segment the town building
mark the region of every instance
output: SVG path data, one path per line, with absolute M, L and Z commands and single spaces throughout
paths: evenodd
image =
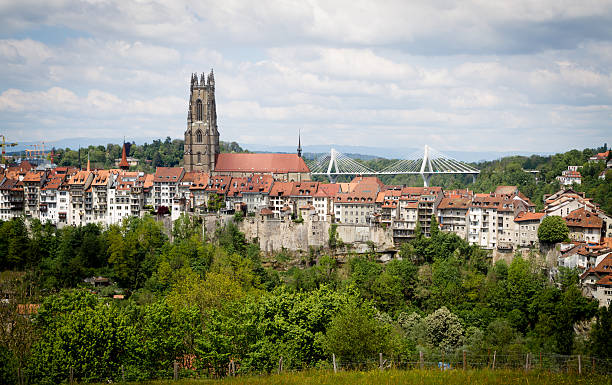
M 561 185 L 566 186 L 570 186 L 574 184 L 581 184 L 581 175 L 578 170 L 579 166 L 568 166 L 568 170 L 562 171 L 562 175 L 556 178 L 560 183 Z
M 571 240 L 580 242 L 593 243 L 599 243 L 601 239 L 601 235 L 603 223 L 603 220 L 594 213 L 589 211 L 584 208 L 580 208 L 571 212 L 564 218 L 570 231 L 569 236 Z

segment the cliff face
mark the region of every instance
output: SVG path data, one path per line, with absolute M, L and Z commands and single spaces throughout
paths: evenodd
M 301 223 L 296 223 L 290 220 L 263 219 L 259 217 L 247 217 L 237 225 L 245 235 L 246 239 L 251 241 L 257 237 L 262 252 L 269 254 L 283 250 L 296 251 L 307 251 L 311 247 L 328 247 L 330 222 L 305 220 Z M 392 233 L 390 229 L 385 229 L 375 226 L 344 224 L 338 224 L 337 231 L 339 238 L 357 252 L 364 252 L 369 250 L 372 242 L 377 250 L 388 250 L 394 248 Z M 217 226 L 223 226 L 231 220 L 233 216 L 225 216 L 209 215 L 204 217 L 204 221 L 206 228 L 206 233 L 209 237 L 213 235 Z

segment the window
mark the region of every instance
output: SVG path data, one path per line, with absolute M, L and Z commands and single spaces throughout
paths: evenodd
M 202 134 L 201 130 L 198 129 L 196 132 L 196 143 L 201 143 L 202 141 Z
M 202 102 L 199 98 L 196 103 L 196 120 L 198 121 L 202 121 Z
M 198 152 L 197 155 L 197 163 L 201 163 L 201 152 Z M 198 130 L 198 134 L 199 132 L 201 137 L 201 134 Z

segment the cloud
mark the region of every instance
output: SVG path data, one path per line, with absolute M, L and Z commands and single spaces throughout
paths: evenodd
M 348 1 L 263 1 L 253 4 L 235 0 L 192 2 L 170 1 L 48 1 L 34 6 L 29 0 L 0 3 L 0 116 L 9 134 L 20 140 L 51 136 L 57 137 L 92 135 L 134 133 L 134 137 L 182 136 L 186 118 L 190 73 L 214 68 L 221 139 L 280 144 L 293 143 L 297 129 L 303 129 L 306 141 L 394 146 L 429 143 L 440 150 L 494 147 L 500 149 L 541 150 L 541 143 L 560 149 L 598 144 L 609 137 L 612 100 L 612 4 L 601 2 L 527 1 L 505 2 L 390 1 L 375 3 Z M 38 128 L 28 130 L 24 123 L 35 119 Z

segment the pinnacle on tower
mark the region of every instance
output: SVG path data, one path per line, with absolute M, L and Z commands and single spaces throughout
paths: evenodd
M 302 155 L 301 140 L 300 129 L 298 132 L 298 142 L 297 154 L 301 159 Z
M 214 77 L 214 73 L 212 67 L 211 70 L 208 76 L 208 85 L 215 87 L 214 86 L 214 82 L 215 84 Z

